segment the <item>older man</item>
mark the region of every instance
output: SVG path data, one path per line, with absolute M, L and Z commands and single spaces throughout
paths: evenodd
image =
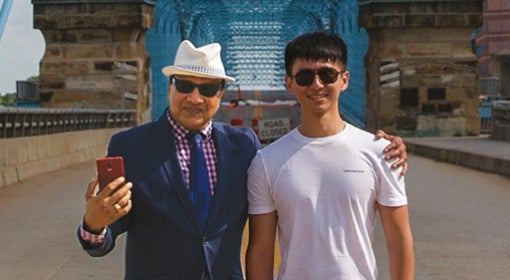
M 155 122 L 136 127 L 113 136 L 108 147 L 108 156 L 123 156 L 125 163 L 125 178 L 120 178 L 108 185 L 105 190 L 95 195 L 96 177 L 90 182 L 86 194 L 87 202 L 83 223 L 79 230 L 79 239 L 84 249 L 92 256 L 105 256 L 115 245 L 115 240 L 119 234 L 127 232 L 126 263 L 125 279 L 243 279 L 240 262 L 240 247 L 247 216 L 246 171 L 260 144 L 252 129 L 227 125 L 210 121 L 218 109 L 226 83 L 235 80 L 226 75 L 220 56 L 220 44 L 212 44 L 197 48 L 190 41 L 183 41 L 179 46 L 174 65 L 165 67 L 162 72 L 169 77 L 168 92 L 169 109 Z M 195 144 L 187 135 L 199 135 L 199 143 L 205 156 L 205 172 L 201 172 L 197 177 L 206 173 L 206 183 L 209 193 L 201 193 L 192 186 L 194 179 L 191 154 Z M 119 191 L 110 194 L 116 187 L 128 181 Z

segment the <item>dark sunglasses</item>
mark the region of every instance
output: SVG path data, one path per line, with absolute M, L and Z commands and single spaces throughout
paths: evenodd
M 315 76 L 318 75 L 320 79 L 323 84 L 330 84 L 336 82 L 339 74 L 343 73 L 345 71 L 340 71 L 334 68 L 324 67 L 317 70 L 305 69 L 298 72 L 293 76 L 296 82 L 300 86 L 310 86 L 313 82 L 315 80 Z
M 190 81 L 178 79 L 172 76 L 169 81 L 176 86 L 177 91 L 183 94 L 188 94 L 192 92 L 196 88 L 198 88 L 199 92 L 202 96 L 208 97 L 212 97 L 216 95 L 224 86 L 224 81 L 218 84 L 209 83 L 197 84 Z

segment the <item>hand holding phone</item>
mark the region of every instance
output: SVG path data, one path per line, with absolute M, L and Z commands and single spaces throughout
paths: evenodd
M 124 166 L 123 157 L 118 156 L 116 157 L 105 157 L 96 159 L 96 166 L 97 170 L 99 187 L 99 191 L 103 190 L 108 184 L 119 177 L 124 177 Z M 119 188 L 123 186 L 121 185 L 111 193 L 113 193 Z

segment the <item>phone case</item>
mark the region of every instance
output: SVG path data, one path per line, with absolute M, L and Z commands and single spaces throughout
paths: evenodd
M 101 190 L 105 187 L 111 182 L 119 177 L 124 176 L 124 163 L 122 157 L 105 157 L 96 159 L 96 164 L 98 176 L 99 190 Z

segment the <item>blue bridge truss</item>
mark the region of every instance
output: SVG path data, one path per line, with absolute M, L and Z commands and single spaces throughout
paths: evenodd
M 184 39 L 190 40 L 197 46 L 217 42 L 222 45 L 222 55 L 228 75 L 235 77 L 237 82 L 229 87 L 252 89 L 284 90 L 284 61 L 283 54 L 286 43 L 301 33 L 312 31 L 329 31 L 337 33 L 345 40 L 349 50 L 348 58 L 349 62 L 348 69 L 351 73 L 349 89 L 341 95 L 341 111 L 344 119 L 359 127 L 365 127 L 364 57 L 368 47 L 368 35 L 358 24 L 358 2 L 354 0 L 191 0 L 158 0 L 156 3 L 154 27 L 149 30 L 146 40 L 148 50 L 151 56 L 152 78 L 152 118 L 158 117 L 167 105 L 167 78 L 160 72 L 163 67 L 172 63 L 179 43 Z

